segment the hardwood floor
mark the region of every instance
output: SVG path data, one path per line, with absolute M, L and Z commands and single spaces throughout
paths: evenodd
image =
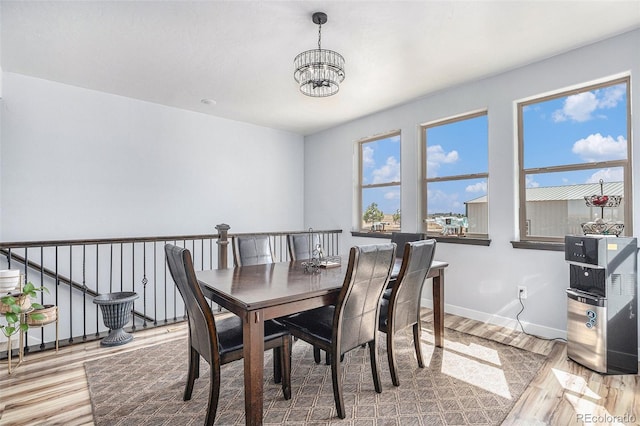
M 548 360 L 537 377 L 524 392 L 505 421 L 504 425 L 529 425 L 640 424 L 640 381 L 638 375 L 626 375 L 604 376 L 591 371 L 567 359 L 565 343 L 559 342 L 550 342 L 526 335 L 515 330 L 506 329 L 455 316 L 446 315 L 445 320 L 446 327 L 502 342 L 540 353 L 549 353 Z M 0 425 L 81 425 L 94 423 L 84 369 L 84 362 L 133 350 L 161 342 L 186 337 L 186 324 L 137 332 L 133 341 L 121 347 L 105 348 L 94 342 L 62 348 L 57 354 L 53 351 L 29 354 L 21 365 L 8 376 L 6 363 L 0 365 Z M 425 313 L 425 320 L 431 316 Z

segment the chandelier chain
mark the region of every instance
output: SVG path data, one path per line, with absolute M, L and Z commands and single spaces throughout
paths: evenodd
M 318 50 L 321 50 L 321 30 L 322 24 L 319 24 L 318 35 Z

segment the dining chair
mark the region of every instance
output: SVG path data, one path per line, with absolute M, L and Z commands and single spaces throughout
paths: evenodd
M 345 278 L 337 300 L 336 304 L 306 311 L 283 318 L 282 322 L 286 325 L 292 335 L 325 351 L 330 355 L 334 399 L 338 415 L 341 419 L 346 417 L 342 388 L 341 358 L 346 353 L 364 344 L 368 344 L 375 391 L 381 394 L 382 388 L 379 375 L 376 346 L 377 340 L 377 326 L 379 314 L 381 294 L 387 283 L 393 266 L 396 246 L 392 243 L 385 244 L 356 246 L 351 248 Z
M 183 398 L 186 401 L 191 399 L 194 383 L 199 376 L 200 356 L 209 364 L 211 371 L 210 375 L 209 398 L 205 425 L 213 425 L 215 419 L 220 393 L 220 366 L 243 358 L 243 329 L 241 319 L 235 315 L 220 319 L 215 318 L 197 280 L 189 250 L 169 244 L 165 248 L 166 258 L 170 273 L 186 305 L 189 330 L 188 376 Z M 274 379 L 277 383 L 281 377 L 283 395 L 286 400 L 291 398 L 290 363 L 291 337 L 285 327 L 268 319 L 264 324 L 264 350 L 274 349 Z
M 425 234 L 421 233 L 412 233 L 396 232 L 392 232 L 391 237 L 391 242 L 396 243 L 397 247 L 396 256 L 398 258 L 402 258 L 404 253 L 404 247 L 406 243 L 416 241 L 422 240 L 426 238 Z
M 234 262 L 234 266 L 244 266 L 262 264 L 274 263 L 274 256 L 271 244 L 270 237 L 267 235 L 249 235 L 247 236 L 236 236 L 232 237 L 232 245 Z
M 380 304 L 378 330 L 386 333 L 387 355 L 392 381 L 395 386 L 399 386 L 394 340 L 396 333 L 413 325 L 413 338 L 416 355 L 419 367 L 424 368 L 420 342 L 421 330 L 420 322 L 421 298 L 422 290 L 434 256 L 436 244 L 436 240 L 430 239 L 407 243 L 404 248 L 403 260 L 396 283 L 392 289 L 389 299 L 382 298 Z
M 316 233 L 312 233 L 312 238 L 309 233 L 304 233 L 302 234 L 287 234 L 287 244 L 289 253 L 291 260 L 307 260 L 311 258 L 314 249 L 321 244 L 320 239 L 320 235 Z M 312 245 L 310 247 L 310 241 L 312 241 Z

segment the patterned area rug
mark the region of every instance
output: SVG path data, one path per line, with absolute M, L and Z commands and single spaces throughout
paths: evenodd
M 424 323 L 422 341 L 425 369 L 418 368 L 409 333 L 397 339 L 400 386 L 395 388 L 391 382 L 386 355 L 384 335 L 379 334 L 379 362 L 383 393 L 377 394 L 374 389 L 367 348 L 354 349 L 344 358 L 344 390 L 347 419 L 337 418 L 333 398 L 330 367 L 323 363 L 315 365 L 311 346 L 301 341 L 294 342 L 292 361 L 292 399 L 288 401 L 282 397 L 281 387 L 273 382 L 272 352 L 265 353 L 264 423 L 294 425 L 442 425 L 499 425 L 543 364 L 547 357 L 510 346 L 452 330 L 446 328 L 444 348 L 434 348 L 430 324 Z M 203 425 L 208 397 L 209 366 L 202 360 L 200 378 L 196 382 L 191 401 L 182 401 L 187 369 L 187 341 L 182 339 L 89 362 L 85 365 L 96 425 Z M 241 360 L 222 367 L 221 393 L 216 422 L 220 425 L 244 425 L 243 364 Z

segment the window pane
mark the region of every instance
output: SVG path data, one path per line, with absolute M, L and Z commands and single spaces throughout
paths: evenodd
M 625 82 L 611 86 L 528 105 L 523 107 L 524 169 L 531 168 L 625 159 L 627 158 L 627 86 Z
M 487 195 L 487 179 L 465 179 L 427 183 L 427 232 L 445 234 L 487 234 L 488 218 Z
M 362 144 L 362 185 L 367 185 L 394 182 L 400 182 L 400 135 L 395 135 L 389 137 Z
M 623 196 L 624 191 L 623 168 L 608 168 L 556 173 L 534 174 L 527 174 L 525 194 L 526 204 L 526 228 L 523 232 L 524 235 L 543 237 L 563 237 L 568 234 L 579 235 L 583 234 L 581 224 L 601 218 L 606 222 L 624 222 L 624 197 L 619 207 L 613 208 L 587 207 L 584 197 L 592 195 L 601 195 L 600 179 L 604 180 L 602 194 L 610 196 Z
M 445 124 L 425 128 L 426 140 L 427 178 L 462 175 L 477 173 L 486 173 L 488 166 L 488 138 L 487 115 L 482 115 L 477 117 L 465 119 Z
M 365 188 L 362 192 L 362 202 L 361 223 L 362 229 L 381 231 L 399 231 L 401 223 L 400 206 L 400 185 L 393 185 L 391 186 L 376 188 Z

